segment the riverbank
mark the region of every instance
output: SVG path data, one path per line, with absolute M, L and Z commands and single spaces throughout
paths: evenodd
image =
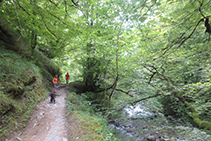
M 118 137 L 120 140 L 125 141 L 145 141 L 149 140 L 154 141 L 207 141 L 211 140 L 211 135 L 205 132 L 206 130 L 203 131 L 199 129 L 194 127 L 189 123 L 185 123 L 184 121 L 178 120 L 174 118 L 169 116 L 169 117 L 164 116 L 161 112 L 155 112 L 152 107 L 149 107 L 150 104 L 145 104 L 147 103 L 143 102 L 133 106 L 129 106 L 124 109 L 119 117 L 115 119 L 111 120 L 109 125 L 113 131 L 114 135 Z

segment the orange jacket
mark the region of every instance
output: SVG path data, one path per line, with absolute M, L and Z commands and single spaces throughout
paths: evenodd
M 53 83 L 56 84 L 57 84 L 57 80 L 59 80 L 55 77 L 54 76 Z

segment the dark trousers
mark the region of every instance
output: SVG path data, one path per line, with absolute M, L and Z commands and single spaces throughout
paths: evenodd
M 55 104 L 55 99 L 56 95 L 53 91 L 53 93 L 50 93 L 50 98 L 51 96 L 50 102 Z

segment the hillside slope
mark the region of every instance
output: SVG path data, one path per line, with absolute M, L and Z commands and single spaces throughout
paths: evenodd
M 43 99 L 47 96 L 47 89 L 49 89 L 51 85 L 53 77 L 56 74 L 60 75 L 61 73 L 59 67 L 55 65 L 52 61 L 45 56 L 39 51 L 30 47 L 21 35 L 11 29 L 4 24 L 0 19 L 0 82 L 0 137 L 1 139 L 8 135 L 14 131 L 25 126 L 29 118 L 31 110 L 36 107 L 38 102 Z

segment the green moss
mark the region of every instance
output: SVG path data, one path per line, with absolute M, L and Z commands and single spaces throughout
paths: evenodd
M 194 121 L 197 126 L 200 127 L 201 123 L 201 120 L 198 118 L 194 118 Z
M 187 107 L 190 106 L 190 102 L 189 104 L 186 100 L 185 103 L 185 104 Z
M 187 108 L 187 110 L 188 110 L 192 112 L 196 112 L 194 107 L 189 103 L 186 101 L 185 100 L 185 104 Z
M 211 130 L 211 123 L 207 121 L 201 121 L 200 128 Z
M 193 112 L 195 112 L 195 110 L 193 106 L 189 104 L 190 105 L 186 108 L 190 111 Z
M 198 114 L 195 112 L 193 112 L 192 115 L 193 119 L 198 118 Z

